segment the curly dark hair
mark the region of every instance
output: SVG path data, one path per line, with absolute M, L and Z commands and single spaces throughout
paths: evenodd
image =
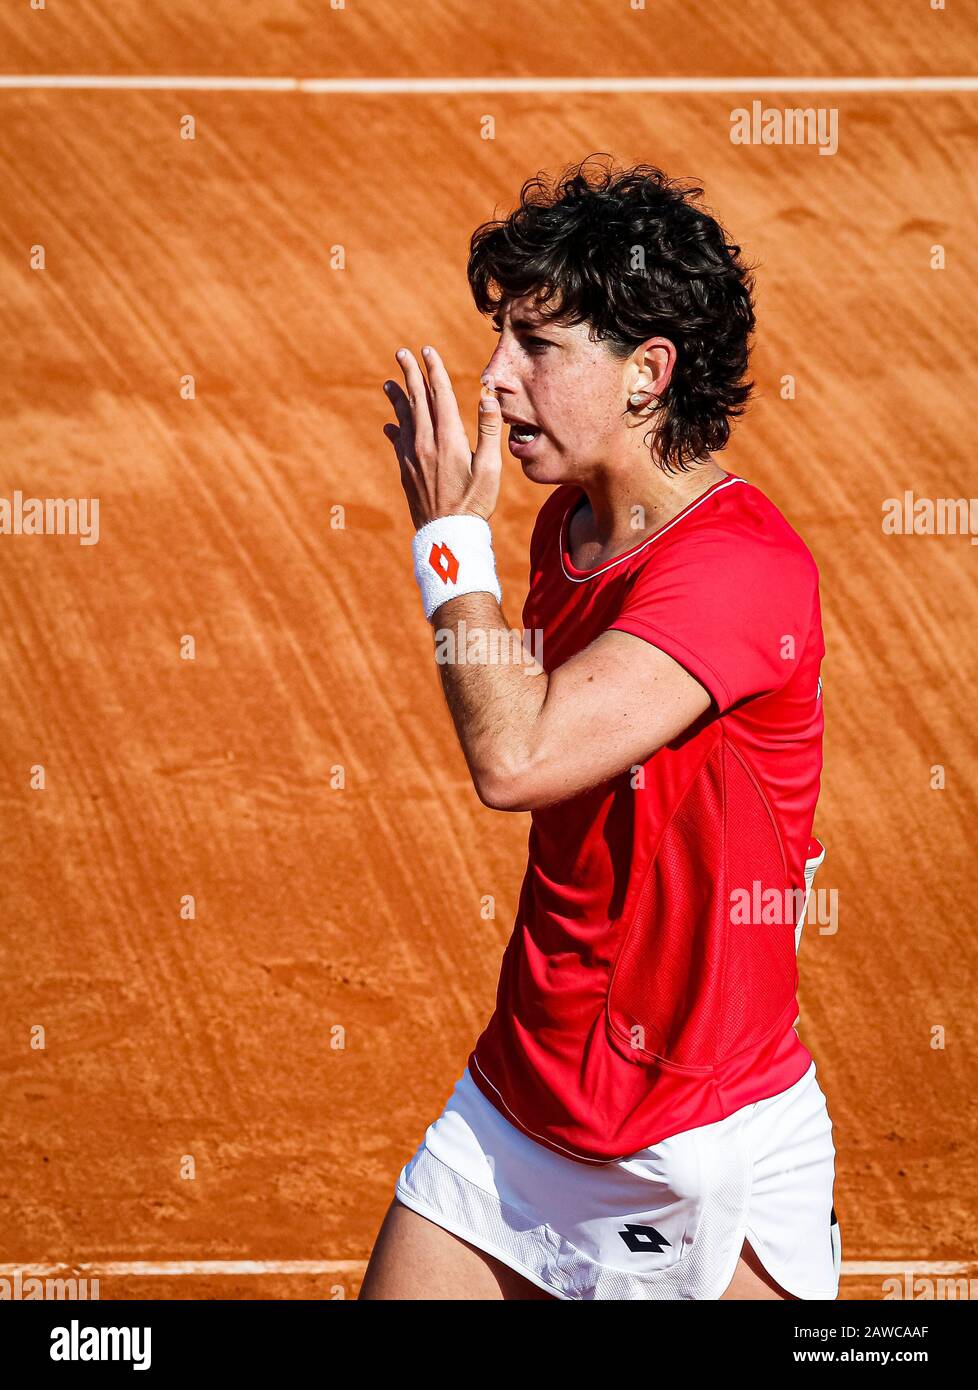
M 541 174 L 524 182 L 518 207 L 507 217 L 483 223 L 471 236 L 467 275 L 479 313 L 495 315 L 506 300 L 532 295 L 545 321 L 572 325 L 586 321 L 593 337 L 607 340 L 609 349 L 624 361 L 639 343 L 659 334 L 675 344 L 678 359 L 653 425 L 652 457 L 665 472 L 682 471 L 728 442 L 733 418 L 742 416 L 754 384 L 746 379 L 750 338 L 755 326 L 752 273 L 718 221 L 696 202 L 704 190 L 691 182 L 671 179 L 653 165 L 588 170 L 591 161 L 606 156 L 591 156 L 550 182 Z

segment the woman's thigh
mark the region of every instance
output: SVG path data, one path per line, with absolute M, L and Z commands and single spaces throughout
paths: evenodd
M 360 1300 L 549 1300 L 551 1296 L 506 1265 L 395 1199 L 389 1208 L 371 1254 L 359 1295 Z
M 763 1266 L 749 1243 L 745 1239 L 733 1277 L 725 1292 L 720 1296 L 722 1300 L 738 1300 L 742 1301 L 780 1299 L 793 1301 L 795 1296 L 789 1293 L 778 1284 Z
M 508 1266 L 395 1200 L 388 1210 L 370 1258 L 359 1296 L 360 1300 L 551 1300 L 551 1296 Z M 721 1298 L 725 1300 L 758 1300 L 794 1298 L 773 1281 L 746 1240 L 733 1279 Z

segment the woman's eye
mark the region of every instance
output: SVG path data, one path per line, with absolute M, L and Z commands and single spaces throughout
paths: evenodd
M 552 345 L 549 341 L 530 336 L 523 336 L 521 340 L 527 351 L 534 353 L 538 353 L 543 351 L 547 348 Z M 496 335 L 500 335 L 503 331 L 502 327 L 494 324 L 490 324 L 491 329 Z

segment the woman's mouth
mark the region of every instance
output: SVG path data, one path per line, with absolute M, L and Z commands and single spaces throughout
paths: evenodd
M 542 434 L 538 428 L 532 426 L 511 424 L 508 442 L 510 451 L 515 457 L 522 459 L 528 455 Z

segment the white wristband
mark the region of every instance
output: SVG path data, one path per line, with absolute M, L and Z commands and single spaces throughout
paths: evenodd
M 472 592 L 490 592 L 501 603 L 501 590 L 496 573 L 490 526 L 486 520 L 473 514 L 456 514 L 438 518 L 422 526 L 413 537 L 414 574 L 420 589 L 426 620 L 442 604 L 452 598 Z

